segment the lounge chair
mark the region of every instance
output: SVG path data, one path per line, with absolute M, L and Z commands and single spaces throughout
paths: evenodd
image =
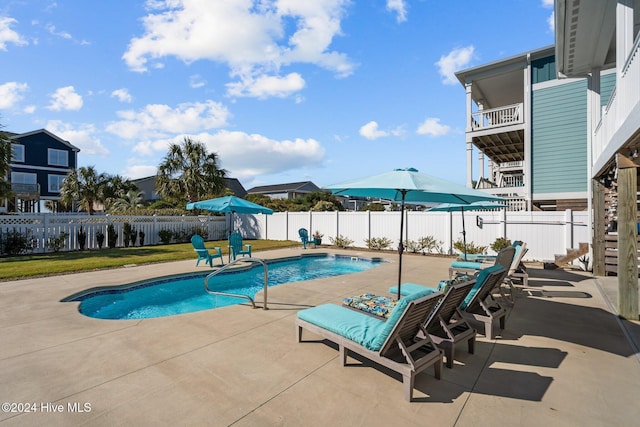
M 481 270 L 492 265 L 499 265 L 506 269 L 504 270 L 509 270 L 514 260 L 516 252 L 516 248 L 512 246 L 507 247 L 502 249 L 494 259 L 488 262 L 453 261 L 449 269 L 449 277 L 451 278 L 458 274 L 470 274 L 472 275 L 477 273 Z
M 316 247 L 314 239 L 309 239 L 308 231 L 304 228 L 301 228 L 298 230 L 299 236 L 303 245 L 303 248 L 306 249 L 308 244 L 313 244 L 315 248 Z
M 427 324 L 426 329 L 430 337 L 435 344 L 444 351 L 447 367 L 452 369 L 454 360 L 455 344 L 462 342 L 467 341 L 468 349 L 469 354 L 473 354 L 475 345 L 476 331 L 459 312 L 459 308 L 464 299 L 475 285 L 475 280 L 458 284 L 450 287 L 432 314 L 435 319 L 430 319 Z
M 243 256 L 247 255 L 251 257 L 251 244 L 243 244 L 243 239 L 241 234 L 237 232 L 229 234 L 229 239 L 230 259 L 231 257 L 234 261 L 239 254 Z
M 481 283 L 477 290 L 472 289 L 467 296 L 459 308 L 459 314 L 468 321 L 472 323 L 480 323 L 484 325 L 484 330 L 481 332 L 489 339 L 493 339 L 493 327 L 497 320 L 502 331 L 505 327 L 506 321 L 506 311 L 498 302 L 493 299 L 492 294 L 494 287 L 499 286 L 503 281 L 507 273 L 506 269 L 499 265 L 495 265 L 484 269 L 478 275 L 476 281 L 476 286 Z
M 434 344 L 425 328 L 425 323 L 441 297 L 442 293 L 429 294 L 417 293 L 399 301 L 388 320 L 345 307 L 332 304 L 326 304 L 299 311 L 296 321 L 296 334 L 298 342 L 302 342 L 302 329 L 307 330 L 337 344 L 339 348 L 341 364 L 345 367 L 349 351 L 363 356 L 402 375 L 405 400 L 412 401 L 415 376 L 430 366 L 434 366 L 436 379 L 440 379 L 442 371 L 442 351 Z M 422 337 L 417 338 L 418 332 L 422 332 Z
M 224 265 L 223 260 L 222 252 L 220 247 L 210 248 L 213 250 L 213 254 L 209 249 L 205 247 L 204 239 L 199 235 L 192 235 L 191 242 L 198 256 L 196 266 L 198 266 L 200 261 L 203 260 L 213 268 L 213 259 L 220 258 L 221 262 L 221 265 Z

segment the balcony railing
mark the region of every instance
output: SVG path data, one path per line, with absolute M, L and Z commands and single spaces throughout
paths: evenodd
M 524 162 L 522 161 L 512 161 L 510 162 L 503 162 L 498 165 L 498 171 L 505 171 L 522 170 L 524 167 Z
M 523 123 L 523 104 L 517 104 L 491 109 L 478 111 L 472 113 L 471 122 L 471 127 L 473 131 L 500 127 Z
M 24 197 L 28 196 L 32 197 L 40 195 L 40 186 L 41 185 L 37 184 L 12 183 L 11 184 L 11 190 L 16 193 L 16 195 Z
M 640 102 L 640 33 L 636 38 L 634 45 L 620 73 L 617 84 L 612 93 L 609 102 L 603 110 L 601 120 L 594 131 L 592 147 L 592 164 L 595 164 L 610 142 L 613 136 L 620 128 L 636 105 Z

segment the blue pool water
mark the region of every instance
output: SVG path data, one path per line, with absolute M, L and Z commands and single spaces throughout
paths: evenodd
M 79 311 L 86 316 L 103 319 L 141 319 L 168 316 L 244 303 L 245 299 L 208 294 L 204 289 L 204 279 L 211 271 L 206 272 L 160 278 L 148 281 L 106 289 L 101 289 L 68 298 L 64 301 L 81 301 Z M 330 277 L 363 271 L 380 265 L 381 260 L 340 256 L 313 256 L 269 262 L 268 267 L 269 287 L 285 283 Z M 223 272 L 209 280 L 209 289 L 222 292 L 246 295 L 252 297 L 264 288 L 264 271 L 261 264 L 255 264 L 252 268 L 234 272 Z

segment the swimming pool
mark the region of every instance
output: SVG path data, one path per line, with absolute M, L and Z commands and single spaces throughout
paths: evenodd
M 62 302 L 80 301 L 79 311 L 89 317 L 104 319 L 142 319 L 168 316 L 240 304 L 247 300 L 234 297 L 211 295 L 204 290 L 204 279 L 211 271 L 166 277 L 109 288 L 93 289 L 65 298 Z M 376 258 L 365 258 L 335 255 L 315 255 L 268 261 L 269 287 L 276 286 L 280 284 L 349 274 L 367 270 L 380 265 L 383 260 Z M 209 280 L 209 289 L 222 292 L 245 295 L 253 298 L 258 292 L 263 290 L 264 278 L 263 267 L 257 263 L 250 267 L 223 272 Z

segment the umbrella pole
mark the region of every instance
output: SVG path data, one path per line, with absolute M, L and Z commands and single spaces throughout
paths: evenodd
M 462 226 L 463 230 L 462 232 L 463 236 L 464 254 L 464 260 L 466 263 L 467 259 L 467 251 L 466 238 L 466 234 L 464 218 L 464 209 L 465 208 L 461 207 Z
M 397 299 L 399 300 L 401 297 L 401 286 L 402 264 L 402 258 L 404 249 L 403 240 L 404 216 L 404 210 L 405 202 L 406 190 L 401 190 L 402 197 L 401 204 L 401 211 L 400 234 L 400 241 L 398 247 L 399 258 L 398 279 L 397 286 L 398 290 Z

